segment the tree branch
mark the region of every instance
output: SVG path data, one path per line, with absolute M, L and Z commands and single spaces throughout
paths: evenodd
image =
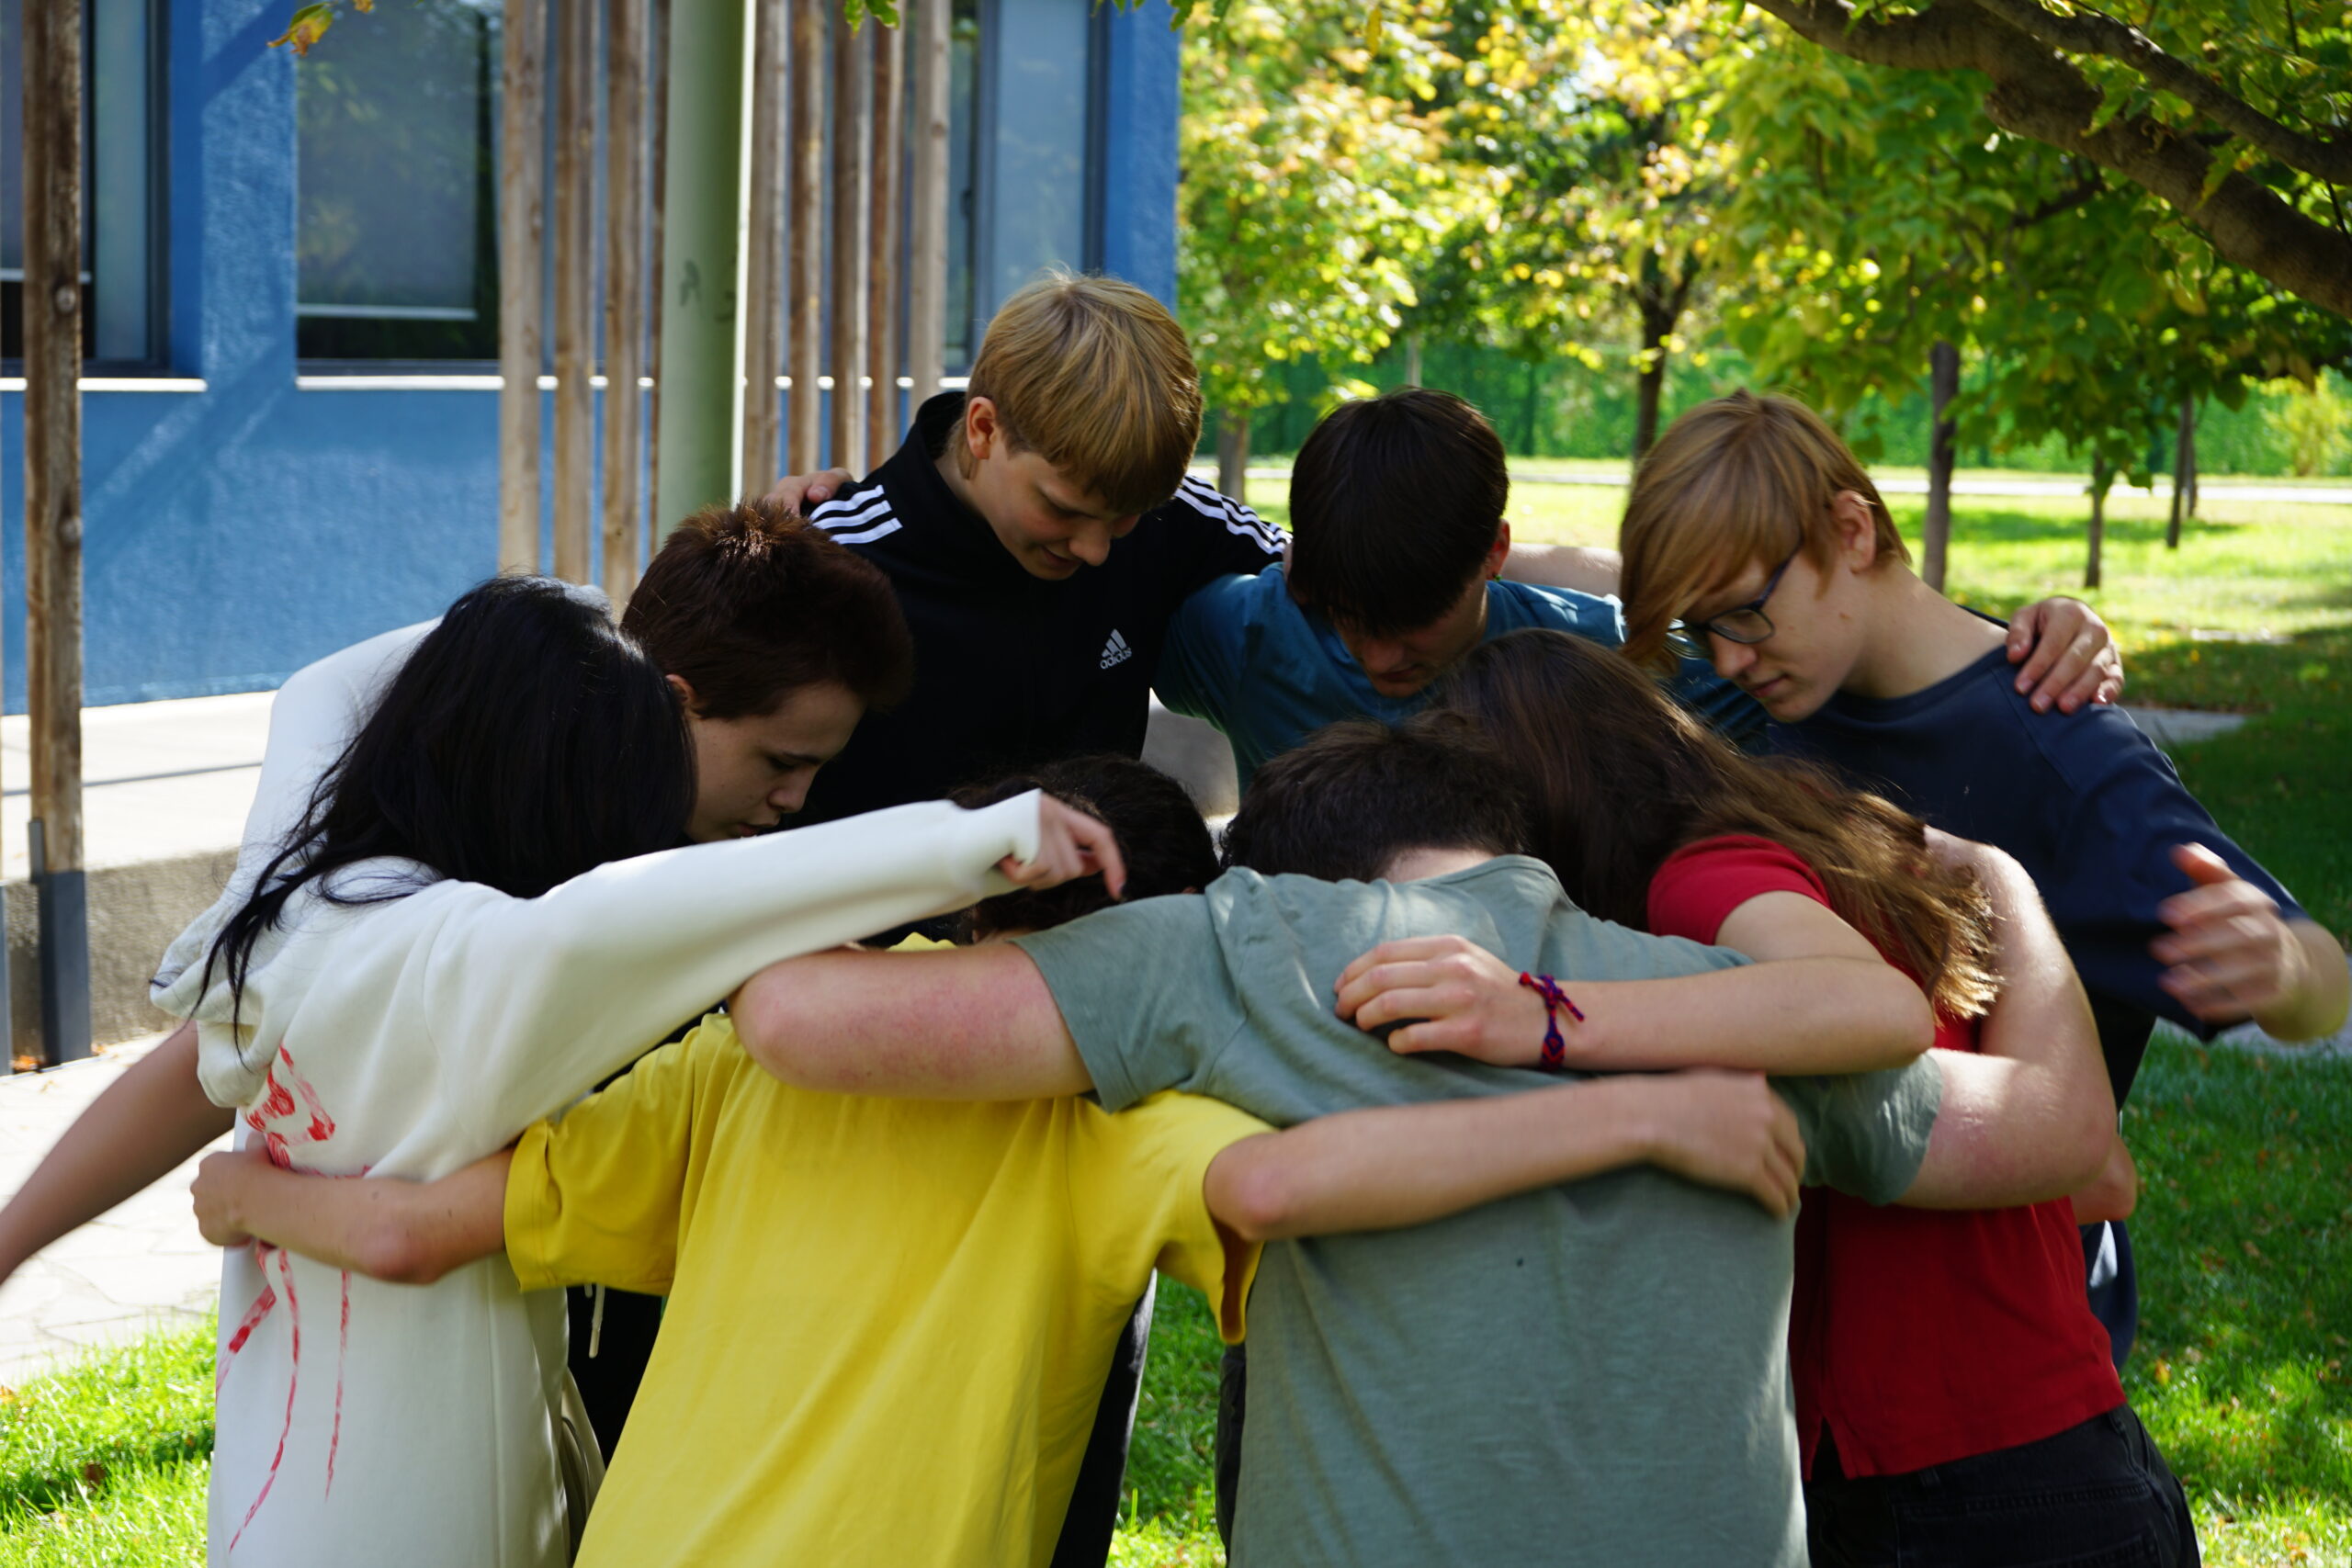
M 2352 184 L 2352 145 L 2298 132 L 2258 111 L 2203 73 L 2166 52 L 2142 31 L 2100 12 L 2080 7 L 2068 17 L 2052 12 L 2039 0 L 1973 0 L 1977 6 L 2052 47 L 2074 53 L 2098 55 L 2128 64 L 2152 86 L 2174 94 L 2245 141 L 2271 156 L 2332 185 Z
M 2268 188 L 2241 173 L 2229 172 L 2206 194 L 2213 155 L 2192 139 L 2144 115 L 2120 115 L 2095 132 L 2090 128 L 2102 101 L 2100 91 L 2051 45 L 1983 8 L 1979 0 L 1930 0 L 1927 10 L 1872 21 L 1860 20 L 1847 0 L 1756 0 L 1758 6 L 1820 46 L 1868 63 L 1916 69 L 1979 71 L 1992 81 L 1984 107 L 1996 127 L 2086 157 L 2165 200 L 2204 232 L 2222 257 L 2333 313 L 2352 318 L 2352 239 L 2303 213 Z

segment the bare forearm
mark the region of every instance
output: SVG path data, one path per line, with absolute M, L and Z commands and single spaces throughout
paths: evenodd
M 1650 1136 L 1639 1084 L 1632 1080 L 1599 1080 L 1486 1099 L 1340 1112 L 1236 1144 L 1218 1156 L 1206 1175 L 1206 1197 L 1213 1215 L 1252 1241 L 1407 1226 L 1438 1219 L 1509 1195 L 1612 1169 L 1647 1158 Z
M 317 1261 L 393 1282 L 428 1284 L 458 1267 L 503 1249 L 503 1188 L 511 1156 L 503 1152 L 441 1180 L 421 1184 L 395 1179 L 340 1179 L 285 1171 L 254 1159 L 228 1168 L 219 1201 L 231 1227 Z
M 146 1055 L 128 1067 L 69 1128 L 0 1214 L 0 1280 L 64 1234 L 97 1217 L 183 1164 L 232 1127 L 234 1114 L 208 1101 L 197 1079 L 195 1026 L 185 1024 Z
M 2325 929 L 2310 920 L 2293 920 L 2287 925 L 2302 954 L 2302 980 L 2277 1002 L 2255 1014 L 2255 1021 L 2271 1037 L 2286 1041 L 2312 1040 L 2331 1035 L 2342 1028 L 2352 1002 L 2352 969 L 2347 969 L 2344 950 Z
M 1599 596 L 1611 596 L 1619 593 L 1623 557 L 1614 549 L 1599 547 L 1513 543 L 1505 560 L 1504 574 L 1515 581 L 1544 586 L 1564 588 Z
M 1092 1087 L 1049 989 L 1028 956 L 1010 945 L 986 944 L 946 953 L 830 952 L 774 964 L 742 986 L 729 1004 L 738 1035 L 753 1060 L 773 1076 L 802 1089 L 888 1097 L 973 1100 L 1047 1098 L 1086 1091 Z
M 1816 957 L 1778 961 L 1675 979 L 1589 983 L 1569 987 L 1587 1018 L 1581 1024 L 1567 1020 L 1569 1061 L 1577 1067 L 1607 1071 L 1668 1070 L 1702 1066 L 1791 1075 L 1855 1073 L 1905 1065 L 1927 1050 L 1933 1037 L 1933 1015 L 1920 989 L 1893 967 L 1874 958 Z
M 1928 1208 L 1993 1208 L 2048 1201 L 2078 1190 L 2098 1176 L 2115 1127 L 2115 1108 L 2087 1000 L 2033 886 L 2013 860 L 1996 854 L 1978 867 L 1994 915 L 1997 966 L 2004 987 L 1980 1026 L 1981 1054 L 1935 1052 L 1945 1079 L 1942 1104 L 1919 1177 L 1902 1202 Z

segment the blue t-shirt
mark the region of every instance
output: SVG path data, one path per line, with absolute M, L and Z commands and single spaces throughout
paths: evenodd
M 2149 952 L 2149 942 L 2167 930 L 2155 912 L 2160 902 L 2191 886 L 2169 857 L 2176 844 L 2202 843 L 2276 900 L 2288 919 L 2303 914 L 2282 886 L 2228 838 L 2183 785 L 2171 762 L 2119 707 L 2086 706 L 2074 715 L 2035 713 L 2018 692 L 2005 651 L 1996 648 L 1964 670 L 1916 694 L 1888 700 L 1837 694 L 1813 718 L 1769 729 L 1774 749 L 1822 761 L 1945 831 L 1996 845 L 2017 859 L 2036 882 L 2093 1004 L 2117 1101 L 2125 1100 L 2158 1015 L 2208 1037 L 2213 1032 L 2156 985 L 2165 967 Z
M 1427 705 L 1428 690 L 1400 699 L 1378 694 L 1330 624 L 1292 600 L 1282 565 L 1255 575 L 1221 577 L 1193 592 L 1175 612 L 1154 678 L 1154 688 L 1166 707 L 1214 724 L 1231 741 L 1243 789 L 1257 768 L 1329 724 L 1360 716 L 1395 723 Z M 1612 649 L 1623 641 L 1622 609 L 1616 599 L 1497 579 L 1487 584 L 1486 639 L 1531 627 L 1561 630 Z M 1688 660 L 1668 686 L 1671 695 L 1736 742 L 1752 750 L 1764 739 L 1763 710 L 1700 660 Z

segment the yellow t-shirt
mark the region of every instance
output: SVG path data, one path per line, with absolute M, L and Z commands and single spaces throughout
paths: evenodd
M 525 1289 L 592 1282 L 670 1296 L 661 1333 L 583 1540 L 581 1568 L 666 1562 L 705 1564 L 1045 1564 L 1056 1543 L 1118 1335 L 1155 1266 L 1209 1295 L 1228 1339 L 1238 1339 L 1256 1249 L 1226 1250 L 1203 1198 L 1204 1174 L 1216 1153 L 1265 1125 L 1216 1100 L 1166 1093 L 1115 1117 L 1080 1099 L 989 1104 L 878 1100 L 801 1091 L 778 1083 L 748 1060 L 728 1019 L 716 1015 L 614 1084 L 521 1139 L 505 1191 L 507 1256 Z

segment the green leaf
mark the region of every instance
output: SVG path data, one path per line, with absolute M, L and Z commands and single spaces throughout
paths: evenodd
M 270 47 L 290 46 L 297 57 L 304 56 L 325 34 L 334 20 L 335 13 L 333 4 L 315 3 L 301 6 L 292 14 L 288 29 L 277 38 L 270 40 Z

